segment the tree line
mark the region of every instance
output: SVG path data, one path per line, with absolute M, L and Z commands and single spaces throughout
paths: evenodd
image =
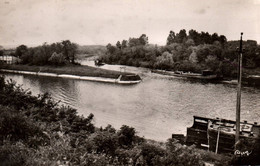
M 226 37 L 224 35 L 220 35 L 220 37 L 217 33 L 213 33 L 212 35 L 207 32 L 202 32 L 200 33 L 193 29 L 189 30 L 188 34 L 187 34 L 185 29 L 183 29 L 179 31 L 180 32 L 175 34 L 175 32 L 174 31 L 170 31 L 169 35 L 167 38 L 167 40 L 166 45 L 170 45 L 174 43 L 186 43 L 188 40 L 188 43 L 192 43 L 193 45 L 208 44 L 213 44 L 214 42 L 218 42 L 222 45 L 224 45 L 227 41 Z
M 159 46 L 155 44 L 149 44 L 148 36 L 144 33 L 138 37 L 132 37 L 127 40 L 118 41 L 115 45 L 107 44 L 106 48 L 106 52 L 98 50 L 86 51 L 86 48 L 79 47 L 78 45 L 68 40 L 51 44 L 44 43 L 43 45 L 37 47 L 29 48 L 27 46 L 23 45 L 18 46 L 13 54 L 21 59 L 21 64 L 38 65 L 61 65 L 73 63 L 75 64 L 75 55 L 85 53 L 93 55 L 98 54 L 101 60 L 109 64 L 117 64 L 156 69 L 176 71 L 177 70 L 195 72 L 199 73 L 203 70 L 211 70 L 220 76 L 229 77 L 236 77 L 238 64 L 237 62 L 239 41 L 227 41 L 227 38 L 223 35 L 219 35 L 216 33 L 210 34 L 207 32 L 198 32 L 192 29 L 187 32 L 184 28 L 177 33 L 170 31 L 164 46 Z M 243 57 L 243 68 L 254 69 L 260 67 L 260 47 L 255 40 L 243 41 L 244 50 Z M 0 56 L 4 52 L 0 51 Z
M 237 72 L 237 61 L 239 41 L 228 41 L 224 35 L 219 35 L 216 33 L 210 34 L 207 32 L 202 32 L 200 33 L 195 30 L 189 30 L 188 35 L 184 28 L 177 33 L 170 31 L 164 46 L 149 44 L 147 35 L 143 34 L 138 38 L 129 38 L 129 40 L 118 41 L 115 45 L 109 43 L 107 46 L 107 53 L 100 58 L 106 63 L 127 65 L 141 67 L 147 67 L 152 69 L 173 70 L 178 70 L 196 72 L 200 72 L 207 69 L 211 70 L 217 74 L 229 77 L 235 77 Z M 260 47 L 255 40 L 243 41 L 244 50 L 243 65 L 246 68 L 255 68 L 260 67 Z
M 77 48 L 77 44 L 73 43 L 69 40 L 63 40 L 65 41 L 50 44 L 44 43 L 43 45 L 35 47 L 29 48 L 25 45 L 21 45 L 16 48 L 14 53 L 12 55 L 20 58 L 22 64 L 37 65 L 62 65 L 70 63 L 75 64 L 75 59 Z

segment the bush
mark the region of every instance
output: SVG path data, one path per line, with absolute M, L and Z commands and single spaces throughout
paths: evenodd
M 99 153 L 103 153 L 108 154 L 112 156 L 116 155 L 115 154 L 115 150 L 117 149 L 118 145 L 117 138 L 115 134 L 105 131 L 101 132 L 96 132 L 95 134 L 91 135 L 89 139 L 88 140 L 93 143 L 93 148 L 94 152 Z
M 31 51 L 27 51 L 20 56 L 21 60 L 21 63 L 24 64 L 28 64 L 32 63 L 33 55 L 33 51 L 29 50 Z
M 163 165 L 163 157 L 165 154 L 165 150 L 160 147 L 159 147 L 155 145 L 144 143 L 141 147 L 141 153 L 143 157 L 144 163 L 144 165 L 152 166 Z
M 29 90 L 25 90 L 19 85 L 17 86 L 15 81 L 14 81 L 11 79 L 5 83 L 4 78 L 1 78 L 1 84 L 2 88 L 0 88 L 0 104 L 7 106 L 11 106 L 18 110 L 24 108 L 28 108 L 32 107 L 35 102 L 36 102 L 37 98 L 33 96 L 31 96 L 31 92 Z
M 43 134 L 43 131 L 28 118 L 24 117 L 23 115 L 11 110 L 4 107 L 0 107 L 0 141 L 9 140 L 13 142 L 22 141 L 27 144 L 31 147 L 37 147 L 40 145 L 46 144 L 48 140 L 47 141 L 47 137 Z
M 118 141 L 120 146 L 125 147 L 130 147 L 133 143 L 136 136 L 135 137 L 136 132 L 134 128 L 124 125 L 120 128 L 120 129 L 118 133 L 117 132 L 118 137 Z
M 5 145 L 0 146 L 0 165 L 3 166 L 20 166 L 25 165 L 29 153 L 31 151 L 25 147 L 22 143 L 18 142 L 15 144 L 11 144 L 11 143 L 7 141 L 3 144 Z
M 160 56 L 156 58 L 155 68 L 163 69 L 168 70 L 173 68 L 174 61 L 173 60 L 173 55 L 170 53 L 166 51 L 167 52 L 165 52 Z
M 93 119 L 94 115 L 92 114 L 91 114 L 86 118 L 85 119 L 82 115 L 82 117 L 78 116 L 76 116 L 71 125 L 71 130 L 72 132 L 87 131 L 90 133 L 93 133 L 94 131 L 94 127 L 92 123 L 91 122 Z
M 76 161 L 78 161 L 78 157 L 81 157 L 79 156 L 74 156 L 72 150 L 73 150 L 71 146 L 69 141 L 70 139 L 68 136 L 64 135 L 56 136 L 56 133 L 52 133 L 50 137 L 51 138 L 50 145 L 46 146 L 42 146 L 38 149 L 32 153 L 29 154 L 27 159 L 26 161 L 26 165 L 35 165 L 40 166 L 45 165 L 43 166 L 54 165 L 58 165 L 67 163 L 71 163 L 70 164 Z
M 177 142 L 177 141 L 173 139 L 169 139 L 167 142 L 167 144 L 166 148 L 167 154 L 165 160 L 165 164 L 168 165 L 188 166 L 198 165 L 197 166 L 203 165 L 201 156 L 197 149 L 196 150 L 193 146 L 189 147 L 185 147 L 178 143 Z

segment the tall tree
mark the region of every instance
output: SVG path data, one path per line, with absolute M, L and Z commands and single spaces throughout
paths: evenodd
M 199 40 L 200 38 L 199 33 L 195 30 L 191 29 L 189 32 L 189 38 L 194 39 L 192 40 L 196 43 L 194 44 L 197 45 L 199 44 Z
M 142 34 L 139 38 L 140 44 L 143 45 L 147 45 L 148 43 L 148 36 L 147 38 L 146 34 Z
M 129 38 L 129 42 L 128 42 L 130 47 L 132 47 L 140 45 L 140 40 L 137 38 Z
M 212 34 L 211 38 L 212 42 L 218 41 L 219 39 L 219 37 L 217 33 L 213 33 L 215 34 Z
M 17 47 L 15 53 L 16 56 L 19 57 L 20 57 L 28 51 L 28 49 L 26 45 L 21 45 Z
M 211 44 L 211 42 L 212 44 L 211 37 L 208 32 L 201 32 L 201 36 L 200 34 L 201 38 L 200 40 L 203 42 L 200 44 Z
M 227 43 L 227 38 L 223 35 L 220 35 L 219 40 L 222 46 L 225 46 L 223 45 Z
M 166 45 L 170 45 L 170 44 L 174 43 L 175 37 L 175 32 L 171 31 L 170 30 L 169 37 L 168 35 Z
M 122 48 L 122 46 L 119 40 L 116 44 L 117 48 L 120 49 Z
M 109 54 L 113 54 L 116 50 L 116 48 L 109 43 L 106 47 L 107 49 Z
M 146 34 L 142 34 L 139 38 L 129 38 L 129 45 L 130 47 L 143 45 L 147 45 L 148 43 L 148 36 L 147 38 Z
M 75 58 L 77 46 L 75 43 L 71 43 L 70 40 L 64 40 L 66 41 L 62 41 L 63 49 L 62 48 L 63 52 L 63 56 L 64 55 L 66 60 L 70 61 L 71 63 L 75 63 Z
M 126 48 L 127 46 L 127 40 L 123 40 L 122 43 L 122 48 Z
M 186 42 L 187 38 L 186 30 L 185 29 L 181 29 L 183 30 L 180 30 L 180 32 L 176 34 L 176 39 L 175 39 L 177 43 L 182 43 Z

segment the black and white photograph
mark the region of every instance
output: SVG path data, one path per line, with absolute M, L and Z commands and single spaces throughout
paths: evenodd
M 260 165 L 260 0 L 0 0 L 0 166 L 237 166 Z

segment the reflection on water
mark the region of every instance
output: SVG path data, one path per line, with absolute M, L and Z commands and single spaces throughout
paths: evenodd
M 219 84 L 203 84 L 196 82 L 191 82 L 183 79 L 179 79 L 150 73 L 145 71 L 143 74 L 143 82 L 139 84 L 130 86 L 122 86 L 114 84 L 100 83 L 87 81 L 47 77 L 41 77 L 29 75 L 25 75 L 7 74 L 7 78 L 11 78 L 23 85 L 25 89 L 30 88 L 33 94 L 47 92 L 51 93 L 55 100 L 61 100 L 61 104 L 68 104 L 78 109 L 79 114 L 88 115 L 92 112 L 95 116 L 95 125 L 99 127 L 110 124 L 119 129 L 124 124 L 135 127 L 140 136 L 144 136 L 147 138 L 164 141 L 171 137 L 171 133 L 181 133 L 185 134 L 186 128 L 192 125 L 193 121 L 193 115 L 208 117 L 217 117 L 235 120 L 236 98 L 236 86 Z M 253 88 L 242 88 L 242 104 L 241 119 L 251 121 L 260 121 L 260 105 L 259 98 L 260 90 Z

